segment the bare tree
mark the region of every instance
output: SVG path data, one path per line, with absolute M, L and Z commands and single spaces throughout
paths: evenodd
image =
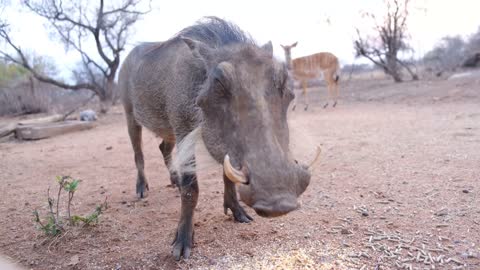
M 0 22 L 0 38 L 6 42 L 14 53 L 0 50 L 0 55 L 7 60 L 20 65 L 29 70 L 37 80 L 55 85 L 61 88 L 74 90 L 83 89 L 88 89 L 97 94 L 106 109 L 113 99 L 115 85 L 114 80 L 119 67 L 121 54 L 125 47 L 130 34 L 129 30 L 140 17 L 150 11 L 150 0 L 148 0 L 148 7 L 141 11 L 141 0 L 129 0 L 109 1 L 99 0 L 96 6 L 92 5 L 91 1 L 75 0 L 70 1 L 54 0 L 23 0 L 23 4 L 31 11 L 47 20 L 52 28 L 52 33 L 58 37 L 68 50 L 74 50 L 80 55 L 83 63 L 82 76 L 75 76 L 76 80 L 74 83 L 68 83 L 38 72 L 32 66 L 21 47 L 12 40 L 6 24 Z M 97 54 L 87 53 L 89 46 L 95 48 Z
M 361 31 L 357 28 L 358 39 L 353 42 L 357 57 L 364 57 L 368 59 L 376 65 L 382 68 L 386 74 L 391 75 L 395 82 L 402 82 L 401 71 L 402 67 L 411 75 L 413 80 L 417 80 L 418 76 L 410 67 L 408 62 L 399 59 L 399 53 L 403 51 L 408 51 L 413 49 L 407 44 L 407 19 L 409 14 L 408 10 L 409 0 L 384 0 L 386 8 L 386 12 L 384 16 L 383 20 L 378 20 L 374 14 L 366 12 L 364 16 L 371 19 L 373 23 L 374 36 L 362 36 Z

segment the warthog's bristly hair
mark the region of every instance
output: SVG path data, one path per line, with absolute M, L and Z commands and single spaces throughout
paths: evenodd
M 177 34 L 177 37 L 182 36 L 191 38 L 205 43 L 215 47 L 222 47 L 220 46 L 236 43 L 242 43 L 256 45 L 252 37 L 243 31 L 236 25 L 228 22 L 216 17 L 206 17 L 200 20 L 194 25 L 186 28 Z
M 201 133 L 201 128 L 197 127 L 179 142 L 177 144 L 177 148 L 172 160 L 172 165 L 170 168 L 170 172 L 175 172 L 179 175 L 188 174 L 192 174 L 196 172 L 201 170 L 210 168 L 215 167 L 221 168 L 221 164 L 215 161 L 208 152 L 202 138 Z

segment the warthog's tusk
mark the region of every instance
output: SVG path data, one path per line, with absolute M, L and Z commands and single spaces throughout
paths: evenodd
M 308 168 L 310 168 L 316 163 L 320 156 L 321 152 L 321 149 L 318 145 L 317 147 L 316 154 L 314 159 L 308 164 Z
M 229 180 L 235 183 L 248 184 L 247 178 L 243 172 L 234 168 L 231 163 L 230 160 L 229 155 L 227 154 L 224 159 L 224 170 L 225 174 Z

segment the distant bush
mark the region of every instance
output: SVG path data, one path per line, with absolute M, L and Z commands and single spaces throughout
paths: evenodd
M 5 87 L 2 89 L 0 89 L 0 115 L 15 115 L 48 112 L 50 100 L 49 93 L 42 91 L 32 91 L 28 85 L 28 82 L 22 81 L 16 84 L 11 87 Z
M 435 72 L 452 71 L 459 67 L 465 58 L 466 52 L 466 43 L 460 36 L 456 36 L 452 37 L 448 36 L 443 38 L 442 38 L 440 42 L 430 51 L 424 56 L 424 61 L 425 65 Z
M 81 103 L 91 95 L 88 90 L 71 91 L 63 89 L 44 83 L 39 82 L 31 77 L 30 73 L 21 66 L 5 62 L 0 60 L 0 116 L 52 112 L 62 112 L 67 111 Z M 35 70 L 44 74 L 52 74 L 56 72 L 55 65 L 47 58 L 43 57 L 33 56 L 32 60 Z
M 426 69 L 434 72 L 441 75 L 444 72 L 454 71 L 461 66 L 466 67 L 466 66 L 473 67 L 478 66 L 480 63 L 479 57 L 480 53 L 480 26 L 475 34 L 474 33 L 466 40 L 459 36 L 447 36 L 442 38 L 431 51 L 426 53 L 423 59 Z
M 59 113 L 68 111 L 89 98 L 91 96 L 91 92 L 87 90 L 71 91 L 57 88 L 51 85 L 34 81 L 34 86 L 32 89 L 31 82 L 27 77 L 11 83 L 8 86 L 0 87 L 0 116 L 29 114 L 47 112 L 55 112 Z

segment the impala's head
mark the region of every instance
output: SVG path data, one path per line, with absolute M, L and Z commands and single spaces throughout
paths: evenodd
M 289 148 L 289 131 L 287 123 L 288 106 L 294 97 L 292 90 L 287 87 L 288 76 L 286 66 L 274 59 L 271 42 L 261 47 L 251 44 L 234 44 L 218 48 L 213 48 L 194 40 L 184 39 L 194 55 L 205 63 L 206 79 L 196 101 L 202 112 L 202 124 L 201 129 L 203 141 L 208 151 L 216 160 L 224 165 L 225 178 L 239 185 L 240 199 L 254 209 L 259 215 L 267 217 L 280 216 L 298 208 L 297 198 L 303 193 L 309 184 L 311 175 L 306 165 L 298 164 L 293 158 Z
M 283 49 L 285 53 L 285 57 L 288 69 L 291 69 L 291 48 L 297 47 L 296 46 L 298 42 L 296 42 L 290 45 L 280 45 Z

